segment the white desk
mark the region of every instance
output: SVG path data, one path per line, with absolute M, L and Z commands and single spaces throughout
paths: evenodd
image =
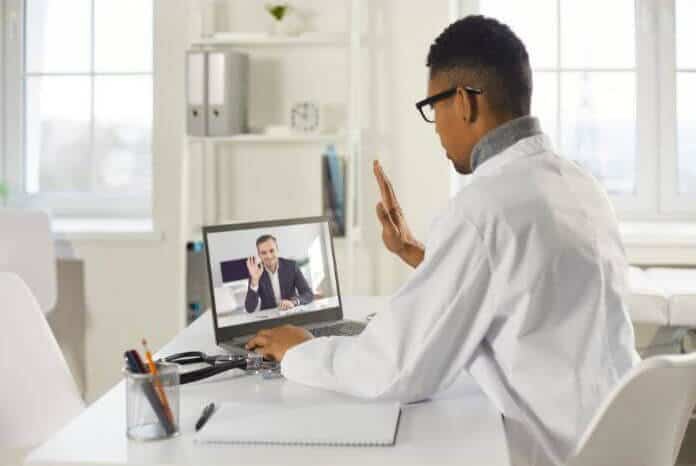
M 310 303 L 296 306 L 288 310 L 281 310 L 277 307 L 263 310 L 259 310 L 250 314 L 241 308 L 232 312 L 222 313 L 218 312 L 218 326 L 223 327 L 240 324 L 253 323 L 268 319 L 272 319 L 286 316 L 318 311 L 323 309 L 334 308 L 338 306 L 338 296 L 324 298 L 315 300 Z
M 130 441 L 125 437 L 125 391 L 122 381 L 92 405 L 80 416 L 29 455 L 27 462 L 33 464 L 83 465 L 88 464 L 147 465 L 305 465 L 309 464 L 354 465 L 366 466 L 391 464 L 408 465 L 436 464 L 440 465 L 485 464 L 491 466 L 509 466 L 505 436 L 500 415 L 488 400 L 466 375 L 458 384 L 428 401 L 404 406 L 395 447 L 321 447 L 200 445 L 192 442 L 193 427 L 204 405 L 210 401 L 253 400 L 314 400 L 318 402 L 333 400 L 356 400 L 331 392 L 312 389 L 282 379 L 264 380 L 259 376 L 244 376 L 238 370 L 197 383 L 181 387 L 180 410 L 181 435 L 173 439 L 145 443 Z M 214 344 L 210 314 L 206 313 L 161 350 L 158 357 L 185 350 L 200 350 L 213 354 L 218 352 Z M 344 304 L 344 314 L 351 318 L 359 318 L 380 307 L 384 298 L 346 298 Z

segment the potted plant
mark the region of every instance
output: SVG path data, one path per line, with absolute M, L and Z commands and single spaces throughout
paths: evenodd
M 3 182 L 0 182 L 0 204 L 3 204 L 7 198 L 8 194 L 8 190 L 6 186 Z
M 266 4 L 265 8 L 272 17 L 272 28 L 271 30 L 273 34 L 289 35 L 295 33 L 287 18 L 290 8 L 290 6 L 286 3 L 275 3 L 273 4 Z

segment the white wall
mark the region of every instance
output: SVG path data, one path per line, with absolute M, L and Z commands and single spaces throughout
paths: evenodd
M 189 0 L 155 0 L 155 61 L 153 153 L 154 193 L 154 223 L 163 238 L 151 240 L 147 239 L 79 240 L 70 243 L 75 257 L 82 260 L 84 283 L 77 286 L 84 289 L 86 332 L 85 340 L 86 386 L 87 399 L 92 401 L 121 378 L 122 351 L 138 346 L 141 338 L 146 337 L 154 351 L 171 338 L 178 330 L 184 310 L 184 277 L 183 272 L 184 244 L 180 234 L 180 197 L 182 139 L 184 132 L 184 106 L 183 55 L 188 43 Z M 59 267 L 59 280 L 61 288 L 73 288 L 79 274 L 65 273 L 66 267 Z M 59 308 L 55 313 L 69 315 L 73 310 Z M 72 305 L 69 299 L 65 306 Z
M 415 108 L 415 102 L 425 97 L 427 92 L 427 69 L 425 65 L 430 44 L 449 23 L 448 1 L 444 0 L 424 2 L 406 2 L 395 0 L 385 0 L 380 2 L 383 6 L 384 39 L 376 44 L 383 59 L 375 78 L 377 87 L 383 95 L 378 96 L 381 117 L 377 124 L 382 135 L 377 154 L 382 161 L 387 174 L 391 179 L 409 224 L 415 235 L 422 241 L 430 223 L 449 198 L 449 179 L 450 167 L 433 127 L 422 119 Z M 392 293 L 410 274 L 411 269 L 399 259 L 386 252 L 381 243 L 381 227 L 376 227 L 372 235 L 374 252 L 378 255 L 378 276 L 376 288 L 380 294 Z M 365 223 L 375 225 L 377 220 L 373 210 L 378 198 L 370 172 L 364 181 L 364 191 L 372 200 L 369 204 L 371 212 L 366 212 Z
M 426 2 L 400 2 L 396 0 L 369 1 L 366 31 L 369 39 L 366 58 L 363 111 L 367 144 L 362 160 L 360 189 L 362 237 L 352 259 L 348 258 L 345 244 L 337 243 L 337 257 L 339 277 L 346 293 L 390 293 L 408 276 L 410 269 L 399 260 L 384 251 L 374 210 L 379 195 L 372 176 L 372 160 L 379 157 L 393 182 L 413 231 L 422 239 L 435 214 L 449 199 L 450 169 L 432 125 L 424 123 L 413 104 L 425 96 L 427 83 L 426 57 L 430 44 L 449 22 L 449 3 L 445 0 Z M 315 182 L 321 175 L 319 155 L 324 146 L 288 145 L 282 157 L 265 145 L 228 145 L 219 149 L 218 177 L 225 185 L 219 208 L 223 218 L 235 221 L 249 221 L 319 214 L 321 208 L 320 185 Z M 345 90 L 346 81 L 339 63 L 344 57 L 336 50 L 335 66 L 326 66 L 325 50 L 289 51 L 279 57 L 277 52 L 254 50 L 253 55 L 268 58 L 269 75 L 281 76 L 282 82 L 273 81 L 269 76 L 262 77 L 270 90 L 268 95 L 252 92 L 252 108 L 261 107 L 262 113 L 252 111 L 253 121 L 283 123 L 291 101 L 307 96 L 324 99 L 340 99 Z M 231 0 L 217 23 L 217 29 L 256 30 L 263 25 L 263 1 L 243 2 Z M 340 19 L 348 0 L 324 2 L 305 0 L 293 3 L 303 8 L 321 11 L 318 29 L 335 31 L 343 29 Z M 199 167 L 192 166 L 195 183 L 200 182 Z M 201 153 L 192 146 L 192 159 L 194 163 Z M 199 15 L 192 14 L 192 23 L 200 28 Z M 316 68 L 309 81 L 300 78 Z M 257 67 L 257 78 L 264 76 Z
M 185 132 L 183 52 L 200 30 L 199 2 L 183 0 L 156 0 L 156 32 L 154 159 L 154 211 L 156 227 L 164 234 L 162 239 L 79 240 L 71 243 L 75 256 L 83 260 L 86 339 L 85 346 L 87 399 L 93 400 L 120 379 L 121 355 L 125 349 L 137 346 L 141 337 L 146 336 L 155 350 L 178 332 L 184 310 L 184 239 L 180 222 L 181 157 Z M 337 244 L 337 264 L 342 285 L 348 282 L 347 277 L 356 277 L 355 282 L 345 286 L 350 293 L 391 293 L 409 275 L 410 269 L 383 249 L 374 210 L 378 197 L 371 172 L 371 160 L 379 156 L 392 180 L 406 215 L 415 234 L 422 239 L 435 214 L 447 201 L 449 194 L 449 169 L 433 127 L 422 121 L 413 104 L 425 95 L 427 81 L 425 58 L 430 44 L 448 23 L 448 4 L 446 0 L 406 3 L 395 0 L 370 1 L 372 15 L 369 19 L 376 31 L 374 49 L 370 59 L 370 78 L 366 77 L 366 109 L 373 134 L 363 160 L 361 190 L 362 242 L 352 261 L 346 259 L 345 245 Z M 246 201 L 250 189 L 244 183 L 233 188 L 232 197 L 245 203 L 227 205 L 231 213 L 240 220 L 255 220 L 266 217 L 275 208 L 288 206 L 264 201 L 261 210 L 255 209 L 252 201 Z M 275 169 L 294 182 L 282 195 L 283 202 L 290 200 L 295 192 L 308 189 L 301 180 L 319 175 L 318 165 L 308 170 L 298 163 L 281 162 Z M 231 179 L 242 170 L 269 167 L 261 156 L 254 162 L 254 151 L 237 148 L 244 158 L 225 166 L 229 171 L 219 175 Z M 294 203 L 291 211 L 282 210 L 282 217 L 316 215 L 317 206 Z M 198 177 L 200 168 L 192 152 L 191 172 L 194 178 Z M 60 273 L 59 281 L 74 281 L 77 274 Z M 193 204 L 199 194 L 192 188 Z M 366 283 L 365 277 L 375 278 Z

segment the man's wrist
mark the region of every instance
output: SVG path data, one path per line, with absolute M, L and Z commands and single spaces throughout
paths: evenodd
M 424 247 L 421 243 L 413 242 L 407 242 L 404 246 L 399 252 L 398 255 L 403 261 L 407 263 L 413 267 L 417 267 L 422 261 L 424 257 Z
M 250 281 L 250 285 L 249 286 L 251 290 L 257 292 L 258 290 L 258 282 L 254 283 L 253 281 Z

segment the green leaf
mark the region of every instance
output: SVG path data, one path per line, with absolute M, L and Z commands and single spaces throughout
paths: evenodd
M 276 21 L 281 21 L 287 12 L 288 6 L 287 4 L 278 4 L 274 5 L 270 4 L 266 6 L 267 11 L 273 16 Z

